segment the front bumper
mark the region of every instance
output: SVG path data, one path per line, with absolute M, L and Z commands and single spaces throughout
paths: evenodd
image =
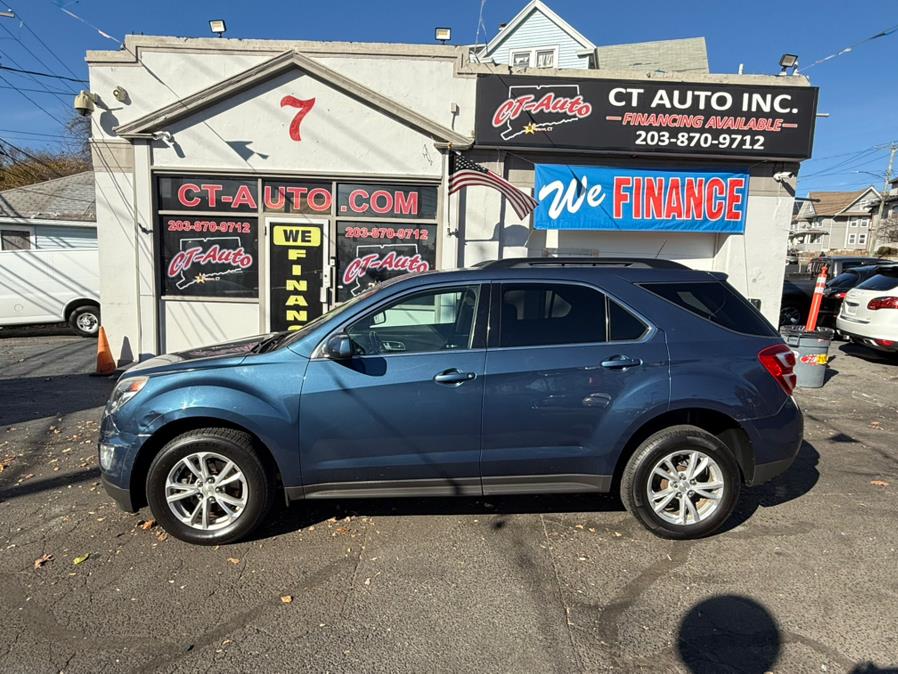
M 136 512 L 137 509 L 132 498 L 130 489 L 123 488 L 111 482 L 107 476 L 101 474 L 101 481 L 106 491 L 115 502 L 121 510 L 128 512 Z

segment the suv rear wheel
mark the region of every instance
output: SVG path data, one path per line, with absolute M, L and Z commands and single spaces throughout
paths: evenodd
M 148 472 L 146 483 L 147 500 L 153 515 L 168 533 L 189 543 L 211 545 L 233 542 L 245 536 L 257 527 L 270 508 L 273 490 L 271 480 L 254 449 L 253 439 L 246 432 L 222 428 L 206 428 L 187 432 L 168 442 L 154 459 Z
M 661 537 L 676 539 L 688 539 L 706 536 L 717 530 L 729 517 L 737 502 L 741 484 L 739 467 L 732 453 L 723 442 L 713 435 L 697 427 L 682 424 L 657 432 L 644 441 L 628 461 L 621 480 L 621 497 L 627 509 L 649 530 Z

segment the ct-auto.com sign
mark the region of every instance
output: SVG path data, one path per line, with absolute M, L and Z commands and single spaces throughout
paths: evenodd
M 817 99 L 817 88 L 789 86 L 755 86 L 702 83 L 553 78 L 482 75 L 477 82 L 476 142 L 479 146 L 542 148 L 636 154 L 664 154 L 806 160 L 811 154 Z

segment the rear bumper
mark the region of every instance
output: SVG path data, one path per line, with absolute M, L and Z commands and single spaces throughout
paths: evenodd
M 803 416 L 796 402 L 790 397 L 777 414 L 766 418 L 752 420 L 746 427 L 754 452 L 754 465 L 750 477 L 746 476 L 747 485 L 753 486 L 769 481 L 786 471 L 792 464 L 802 444 L 804 427 Z

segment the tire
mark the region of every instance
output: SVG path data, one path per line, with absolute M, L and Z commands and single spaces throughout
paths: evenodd
M 719 529 L 730 516 L 737 502 L 741 485 L 741 473 L 734 455 L 724 443 L 714 435 L 694 426 L 680 425 L 657 432 L 645 440 L 637 449 L 627 463 L 621 478 L 621 498 L 626 508 L 640 523 L 657 536 L 672 539 L 692 539 L 707 536 Z M 688 478 L 688 452 L 695 452 L 710 459 L 704 471 L 696 472 L 691 484 Z M 667 456 L 682 453 L 682 457 L 675 457 L 669 465 L 677 469 L 676 482 L 661 477 L 653 471 Z M 693 485 L 701 486 L 709 485 L 702 493 L 716 498 L 705 498 L 690 489 Z M 699 458 L 694 465 L 701 469 L 703 459 Z M 711 489 L 710 484 L 722 484 L 721 489 Z M 657 513 L 653 504 L 664 506 Z M 686 519 L 685 525 L 679 520 L 684 514 Z M 687 500 L 693 504 L 693 510 L 689 509 Z M 656 500 L 649 493 L 650 488 L 654 492 Z M 678 510 L 682 502 L 684 511 Z M 661 468 L 667 475 L 669 470 Z
M 787 325 L 797 325 L 802 323 L 803 317 L 803 313 L 799 307 L 790 305 L 788 305 L 781 308 L 779 324 L 780 326 Z
M 260 460 L 252 438 L 246 432 L 223 428 L 205 428 L 187 432 L 169 441 L 151 463 L 146 480 L 146 495 L 151 512 L 159 524 L 171 535 L 190 544 L 215 545 L 237 541 L 256 529 L 270 509 L 273 495 L 273 480 Z M 214 480 L 221 474 L 222 486 L 217 488 L 206 480 L 198 493 L 201 472 Z M 197 511 L 193 526 L 182 519 Z M 203 527 L 203 500 L 206 500 L 206 528 Z M 186 495 L 169 504 L 166 496 Z M 234 468 L 224 474 L 227 462 L 233 462 Z M 186 457 L 195 470 L 189 469 L 184 461 Z M 243 479 L 232 479 L 236 471 Z
M 88 304 L 76 306 L 70 314 L 68 319 L 68 323 L 71 329 L 77 334 L 83 337 L 96 337 L 99 331 L 100 323 L 100 310 L 96 305 Z

